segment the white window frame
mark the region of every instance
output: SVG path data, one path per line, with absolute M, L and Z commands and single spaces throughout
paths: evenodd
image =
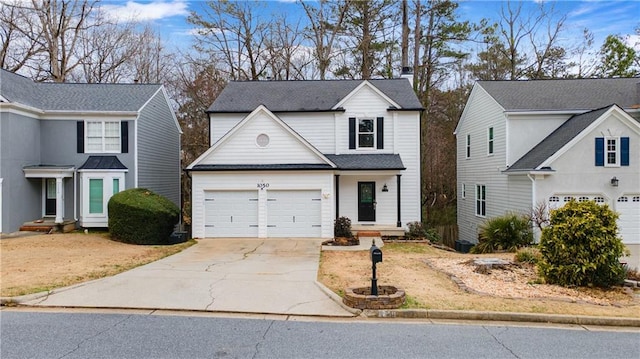
M 476 184 L 475 195 L 475 215 L 482 218 L 486 217 L 486 185 L 482 184 Z
M 374 117 L 363 117 L 361 118 L 357 118 L 356 129 L 356 149 L 369 150 L 373 150 L 377 149 L 377 119 Z M 365 135 L 369 134 L 373 136 L 372 146 L 360 146 L 360 134 Z M 360 122 L 365 120 L 372 121 L 373 127 L 371 132 L 360 132 Z
M 84 147 L 85 153 L 121 153 L 122 148 L 122 138 L 121 121 L 117 120 L 85 120 L 84 133 Z M 101 132 L 100 136 L 101 142 L 101 147 L 100 151 L 89 148 L 89 130 L 90 124 L 94 124 L 99 122 L 101 125 Z M 106 143 L 106 123 L 111 123 L 116 124 L 118 133 L 117 137 L 118 139 L 118 149 L 108 150 L 106 148 L 107 144 Z
M 620 137 L 610 136 L 605 137 L 604 144 L 604 167 L 620 167 L 621 163 L 621 159 L 620 148 L 621 144 Z M 609 154 L 614 154 L 614 163 L 609 163 Z M 612 150 L 609 149 L 609 143 L 611 140 L 613 143 L 614 149 Z
M 495 140 L 494 142 L 495 134 L 494 127 L 489 127 L 487 131 L 487 155 L 491 157 L 494 153 L 495 149 Z
M 471 134 L 467 134 L 466 139 L 466 147 L 465 152 L 466 150 L 465 157 L 467 159 L 471 157 Z

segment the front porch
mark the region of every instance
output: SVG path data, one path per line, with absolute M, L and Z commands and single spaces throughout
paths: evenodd
M 44 218 L 23 223 L 19 230 L 22 231 L 43 232 L 48 233 L 67 233 L 72 231 L 76 229 L 76 221 L 69 219 L 64 220 L 60 223 L 56 223 L 56 220 L 53 218 Z
M 354 236 L 359 237 L 359 234 L 366 237 L 382 237 L 386 236 L 395 237 L 400 237 L 405 235 L 405 229 L 402 227 L 398 227 L 394 225 L 358 224 L 354 224 L 352 227 L 352 232 Z M 373 235 L 378 234 L 380 235 Z

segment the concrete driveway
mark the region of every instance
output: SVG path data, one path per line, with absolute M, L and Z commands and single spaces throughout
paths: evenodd
M 321 243 L 321 239 L 206 239 L 180 253 L 117 275 L 89 282 L 54 292 L 47 297 L 22 303 L 27 305 L 76 307 L 162 309 L 260 313 L 296 315 L 341 316 L 353 316 L 332 294 L 316 281 Z

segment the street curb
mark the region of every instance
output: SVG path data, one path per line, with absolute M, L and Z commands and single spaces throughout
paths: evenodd
M 18 305 L 26 302 L 39 299 L 47 296 L 51 294 L 50 290 L 20 296 L 10 297 L 0 297 L 0 306 Z
M 430 310 L 409 309 L 405 310 L 364 310 L 363 315 L 372 318 L 395 318 L 418 319 L 445 319 L 466 320 L 489 321 L 504 321 L 523 322 L 544 323 L 567 324 L 602 326 L 635 327 L 640 327 L 640 318 L 605 317 L 550 314 L 522 313 L 514 312 L 461 311 L 453 310 Z

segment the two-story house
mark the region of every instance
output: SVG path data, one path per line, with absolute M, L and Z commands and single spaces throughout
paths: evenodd
M 108 227 L 107 203 L 114 193 L 133 187 L 147 187 L 180 205 L 180 129 L 165 90 L 162 85 L 129 84 L 35 83 L 28 78 L 0 69 L 0 232 L 9 233 L 18 230 L 24 223 L 35 220 L 82 227 Z
M 422 108 L 407 78 L 385 80 L 275 81 L 245 82 L 230 82 L 209 109 L 211 147 L 187 168 L 192 178 L 192 232 L 194 237 L 333 237 L 333 219 L 342 216 L 351 218 L 353 225 L 404 228 L 406 223 L 420 220 L 420 172 L 419 119 Z
M 624 243 L 633 251 L 637 251 L 640 244 L 640 78 L 615 78 L 611 79 L 587 79 L 520 81 L 479 81 L 474 86 L 455 132 L 457 137 L 457 149 L 458 223 L 461 239 L 476 242 L 479 225 L 487 218 L 501 215 L 508 211 L 527 213 L 542 204 L 550 208 L 557 208 L 572 199 L 580 201 L 592 200 L 608 205 L 619 213 L 618 228 Z

